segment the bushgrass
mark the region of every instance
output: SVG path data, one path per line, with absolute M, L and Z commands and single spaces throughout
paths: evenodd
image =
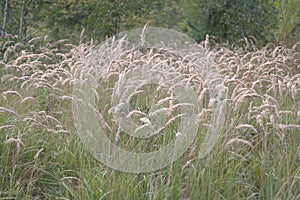
M 186 153 L 171 165 L 155 172 L 134 174 L 117 171 L 104 165 L 85 149 L 77 134 L 73 124 L 72 109 L 72 87 L 84 59 L 95 45 L 82 43 L 76 46 L 60 40 L 55 44 L 43 44 L 43 38 L 37 38 L 27 44 L 13 43 L 1 44 L 2 49 L 0 68 L 1 72 L 0 99 L 0 199 L 205 199 L 300 199 L 300 61 L 300 45 L 296 44 L 293 48 L 269 45 L 261 49 L 256 49 L 254 39 L 239 41 L 239 45 L 230 47 L 215 44 L 210 51 L 229 90 L 228 95 L 229 108 L 226 116 L 226 124 L 217 143 L 209 154 L 204 157 L 199 156 L 200 145 L 207 130 L 206 124 L 200 126 L 197 137 Z M 136 94 L 131 102 L 134 108 L 147 112 L 147 103 L 152 101 L 151 96 Z M 136 145 L 135 141 L 125 136 L 116 137 L 117 128 L 111 123 L 113 130 L 111 138 L 122 145 Z M 107 91 L 99 88 L 98 95 L 104 99 L 108 97 Z M 209 109 L 208 100 L 202 98 L 203 109 Z M 194 84 L 199 88 L 199 97 L 206 86 Z M 101 112 L 108 113 L 108 109 L 102 107 L 99 100 L 99 108 Z M 151 149 L 159 140 L 159 139 L 147 143 Z M 119 63 L 126 63 L 126 58 L 120 58 Z M 171 127 L 170 132 L 177 127 L 175 122 Z M 164 59 L 165 54 L 161 53 L 159 58 Z M 104 119 L 110 119 L 105 114 Z M 129 144 L 121 143 L 126 140 Z

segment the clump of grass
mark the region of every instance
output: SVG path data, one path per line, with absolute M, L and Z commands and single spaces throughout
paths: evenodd
M 260 49 L 256 48 L 254 39 L 245 39 L 235 46 L 209 45 L 208 40 L 204 43 L 206 48 L 213 47 L 209 53 L 215 60 L 216 67 L 228 88 L 227 102 L 230 102 L 226 118 L 226 124 L 218 141 L 213 150 L 203 158 L 199 156 L 200 144 L 203 139 L 203 134 L 208 130 L 207 119 L 204 117 L 195 141 L 184 155 L 170 166 L 155 172 L 134 174 L 120 172 L 107 167 L 95 159 L 82 145 L 75 132 L 70 104 L 76 100 L 72 95 L 72 89 L 82 68 L 84 60 L 89 56 L 94 46 L 92 43 L 75 45 L 69 44 L 64 40 L 51 44 L 43 44 L 44 38 L 36 38 L 26 44 L 10 42 L 4 44 L 1 52 L 0 117 L 0 197 L 6 199 L 160 199 L 296 199 L 300 197 L 299 189 L 300 132 L 299 128 L 300 120 L 300 82 L 299 43 L 292 48 L 270 45 Z M 102 116 L 106 121 L 110 121 L 109 108 L 104 106 L 110 101 L 109 96 L 112 92 L 104 88 L 113 88 L 123 70 L 131 66 L 148 62 L 150 57 L 154 61 L 164 61 L 172 58 L 175 62 L 166 62 L 166 67 L 171 67 L 187 77 L 198 93 L 204 116 L 209 116 L 211 109 L 204 75 L 203 71 L 197 72 L 188 62 L 169 51 L 152 52 L 134 55 L 129 52 L 115 59 L 106 77 L 94 93 L 103 101 L 98 101 L 98 112 L 107 114 Z M 130 113 L 137 121 L 144 117 L 142 113 L 148 111 L 147 104 L 151 104 L 154 99 L 137 92 L 130 101 L 136 112 Z M 157 97 L 168 100 L 162 103 L 163 107 L 170 107 L 172 98 L 166 92 L 165 87 L 158 91 Z M 120 144 L 127 139 L 112 133 L 111 139 Z M 111 132 L 117 133 L 117 126 L 110 122 Z M 173 125 L 169 130 L 176 129 L 176 120 Z M 170 114 L 176 115 L 179 111 L 175 109 Z M 204 55 L 199 51 L 199 58 Z M 155 144 L 155 140 L 147 144 Z

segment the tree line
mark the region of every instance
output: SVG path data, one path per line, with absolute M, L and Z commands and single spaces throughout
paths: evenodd
M 84 28 L 86 37 L 88 39 L 92 38 L 99 41 L 107 37 L 129 29 L 141 27 L 146 23 L 154 26 L 174 29 L 185 33 L 192 37 L 197 41 L 203 40 L 206 34 L 213 36 L 220 42 L 233 42 L 239 39 L 252 36 L 256 38 L 258 43 L 262 45 L 271 42 L 287 41 L 294 35 L 299 40 L 300 18 L 300 0 L 141 0 L 139 1 L 133 0 L 26 0 L 3 0 L 0 4 L 0 19 L 2 23 L 1 30 L 1 39 L 5 41 L 5 36 L 10 34 L 15 36 L 16 39 L 25 41 L 37 35 L 48 35 L 50 41 L 64 38 L 68 38 L 72 41 L 78 41 L 81 32 Z

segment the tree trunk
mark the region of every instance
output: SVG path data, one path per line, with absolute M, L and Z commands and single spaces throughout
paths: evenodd
M 25 0 L 22 0 L 22 4 L 20 18 L 20 23 L 19 30 L 18 39 L 21 39 L 23 34 L 24 21 L 25 9 Z
M 120 0 L 117 0 L 116 4 L 117 3 L 116 7 L 117 6 L 116 21 L 116 28 L 115 33 L 117 39 L 118 37 L 120 32 L 121 20 L 121 9 L 120 11 L 121 7 Z
M 7 20 L 8 10 L 8 0 L 6 0 L 5 3 L 4 14 L 3 18 L 3 22 L 1 32 L 1 38 L 4 38 L 5 34 Z
M 118 37 L 120 32 L 120 28 L 121 20 L 120 13 L 117 17 L 116 22 L 116 37 Z

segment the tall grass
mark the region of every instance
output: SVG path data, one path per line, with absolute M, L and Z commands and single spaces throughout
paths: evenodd
M 199 156 L 200 145 L 207 128 L 205 124 L 200 126 L 197 138 L 184 155 L 170 166 L 151 173 L 130 174 L 111 169 L 95 159 L 83 146 L 74 129 L 71 107 L 73 99 L 72 88 L 84 60 L 94 47 L 93 43 L 73 45 L 64 40 L 51 44 L 44 44 L 44 38 L 34 38 L 26 44 L 7 42 L 2 44 L 0 68 L 1 72 L 0 99 L 0 199 L 204 199 L 300 199 L 300 175 L 300 43 L 290 49 L 284 46 L 275 46 L 271 44 L 258 50 L 253 39 L 245 39 L 230 47 L 217 44 L 211 44 L 210 54 L 214 59 L 224 79 L 224 84 L 229 88 L 227 101 L 230 102 L 226 118 L 226 124 L 213 150 L 203 158 Z M 149 99 L 143 95 L 137 95 L 132 99 L 132 104 L 144 105 Z M 199 88 L 199 97 L 204 96 L 205 85 L 198 86 L 196 80 L 201 81 L 201 76 L 192 83 Z M 129 56 L 116 61 L 120 66 L 133 62 Z M 97 92 L 100 97 L 107 97 L 106 91 L 99 88 Z M 200 99 L 209 113 L 209 106 L 205 98 Z M 156 52 L 160 59 L 166 59 L 164 52 Z M 116 70 L 116 76 L 122 70 Z M 117 139 L 113 135 L 112 140 Z

